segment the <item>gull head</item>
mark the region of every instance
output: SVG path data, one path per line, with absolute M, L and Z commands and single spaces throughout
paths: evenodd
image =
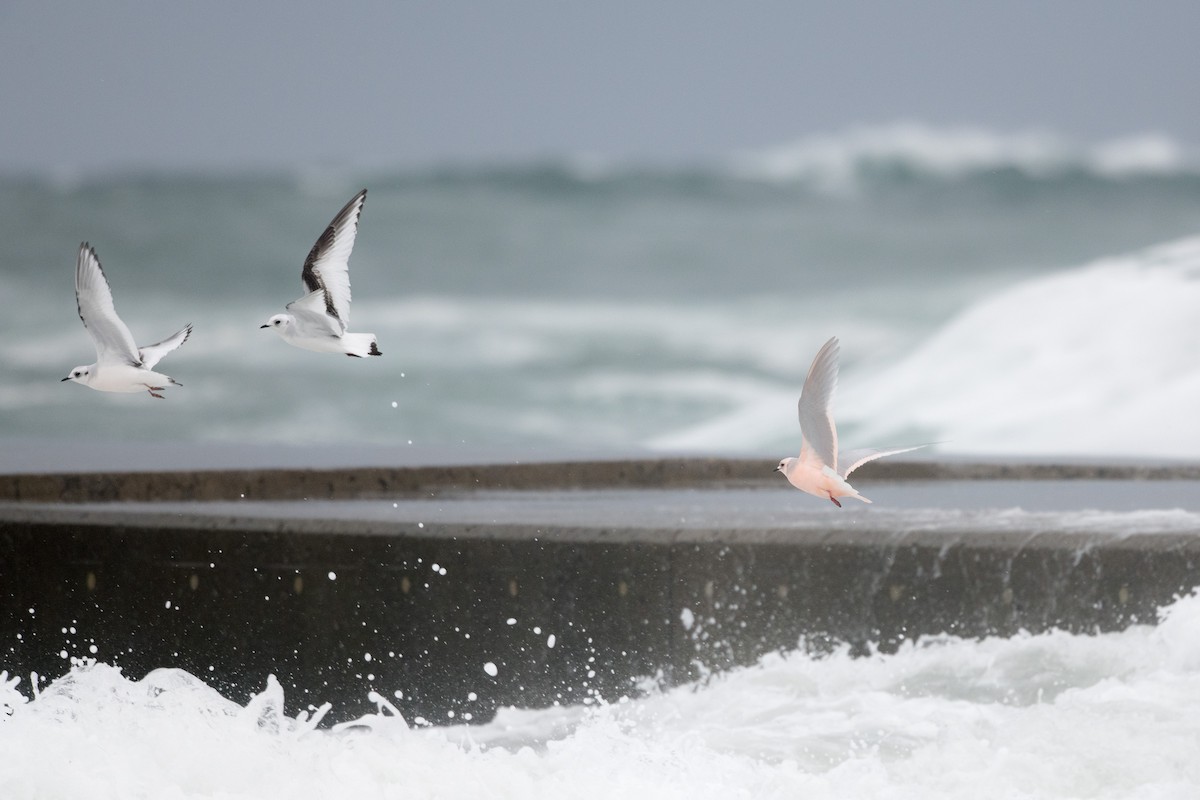
M 76 382 L 87 385 L 90 379 L 90 366 L 77 366 L 71 370 L 67 376 L 61 379 L 61 382 L 70 381 Z
M 775 469 L 775 471 L 781 472 L 786 476 L 790 470 L 793 463 L 798 460 L 794 457 L 789 457 L 781 460 Z
M 266 323 L 260 326 L 260 329 L 269 328 L 273 329 L 282 334 L 293 322 L 293 317 L 289 314 L 276 314 L 268 319 Z

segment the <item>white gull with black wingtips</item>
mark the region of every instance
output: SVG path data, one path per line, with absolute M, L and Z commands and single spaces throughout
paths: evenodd
M 97 352 L 95 364 L 75 367 L 62 381 L 73 381 L 99 391 L 125 393 L 148 391 L 151 396 L 159 398 L 167 386 L 182 386 L 170 376 L 153 371 L 153 367 L 168 353 L 179 347 L 190 335 L 193 328 L 190 324 L 161 342 L 138 348 L 128 328 L 116 313 L 111 291 L 95 251 L 87 242 L 80 244 L 75 281 L 78 313 L 93 341 Z
M 297 347 L 318 352 L 342 353 L 355 357 L 380 355 L 375 334 L 347 332 L 351 297 L 348 262 L 356 238 L 359 220 L 367 192 L 364 188 L 343 207 L 314 245 L 304 264 L 301 276 L 308 293 L 286 306 L 288 312 L 274 315 L 260 327 L 274 329 L 285 342 Z

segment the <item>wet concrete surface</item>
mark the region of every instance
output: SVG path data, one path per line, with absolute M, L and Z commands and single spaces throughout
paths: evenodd
M 632 489 L 777 488 L 785 485 L 769 459 L 691 458 L 622 459 L 594 461 L 543 461 L 385 466 L 187 470 L 27 472 L 16 471 L 0 475 L 0 501 L 77 503 L 125 501 L 312 500 L 411 496 L 421 498 L 456 492 L 598 489 Z M 876 485 L 983 481 L 989 484 L 1006 481 L 1194 482 L 1200 480 L 1200 465 L 1173 463 L 1033 462 L 1021 463 L 919 460 L 874 462 L 853 475 L 855 485 L 870 496 Z
M 401 494 L 353 500 L 308 499 L 82 503 L 68 505 L 40 503 L 0 504 L 0 510 L 14 511 L 157 518 L 312 520 L 333 523 L 372 523 L 380 531 L 390 522 L 400 528 L 421 524 L 461 524 L 545 527 L 599 527 L 637 530 L 662 528 L 738 530 L 777 529 L 803 530 L 925 526 L 988 530 L 1019 525 L 1022 518 L 1046 524 L 1057 517 L 1068 527 L 1083 516 L 1095 523 L 1105 514 L 1127 516 L 1111 518 L 1114 529 L 1175 528 L 1190 514 L 1200 514 L 1200 481 L 1162 480 L 898 481 L 863 485 L 875 501 L 870 505 L 847 500 L 842 508 L 792 489 L 781 480 L 772 488 L 713 488 L 442 491 L 423 497 Z

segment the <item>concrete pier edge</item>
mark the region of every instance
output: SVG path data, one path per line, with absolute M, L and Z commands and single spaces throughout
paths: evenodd
M 0 475 L 0 501 L 73 503 L 80 502 L 229 499 L 239 497 L 258 499 L 348 499 L 387 494 L 425 494 L 445 491 L 598 488 L 650 488 L 750 485 L 778 486 L 773 462 L 761 459 L 700 458 L 658 458 L 587 461 L 507 463 L 442 466 L 292 469 L 232 469 L 172 471 L 129 471 Z M 1200 480 L 1200 464 L 1019 463 L 912 461 L 874 462 L 855 475 L 866 481 L 1010 480 Z

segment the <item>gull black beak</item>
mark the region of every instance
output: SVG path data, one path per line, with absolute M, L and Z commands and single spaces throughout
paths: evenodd
M 270 326 L 266 324 L 262 324 L 264 325 L 260 325 L 260 329 L 267 328 Z
M 71 379 L 70 376 L 68 376 L 63 378 L 62 378 L 60 382 L 65 382 L 70 380 Z

